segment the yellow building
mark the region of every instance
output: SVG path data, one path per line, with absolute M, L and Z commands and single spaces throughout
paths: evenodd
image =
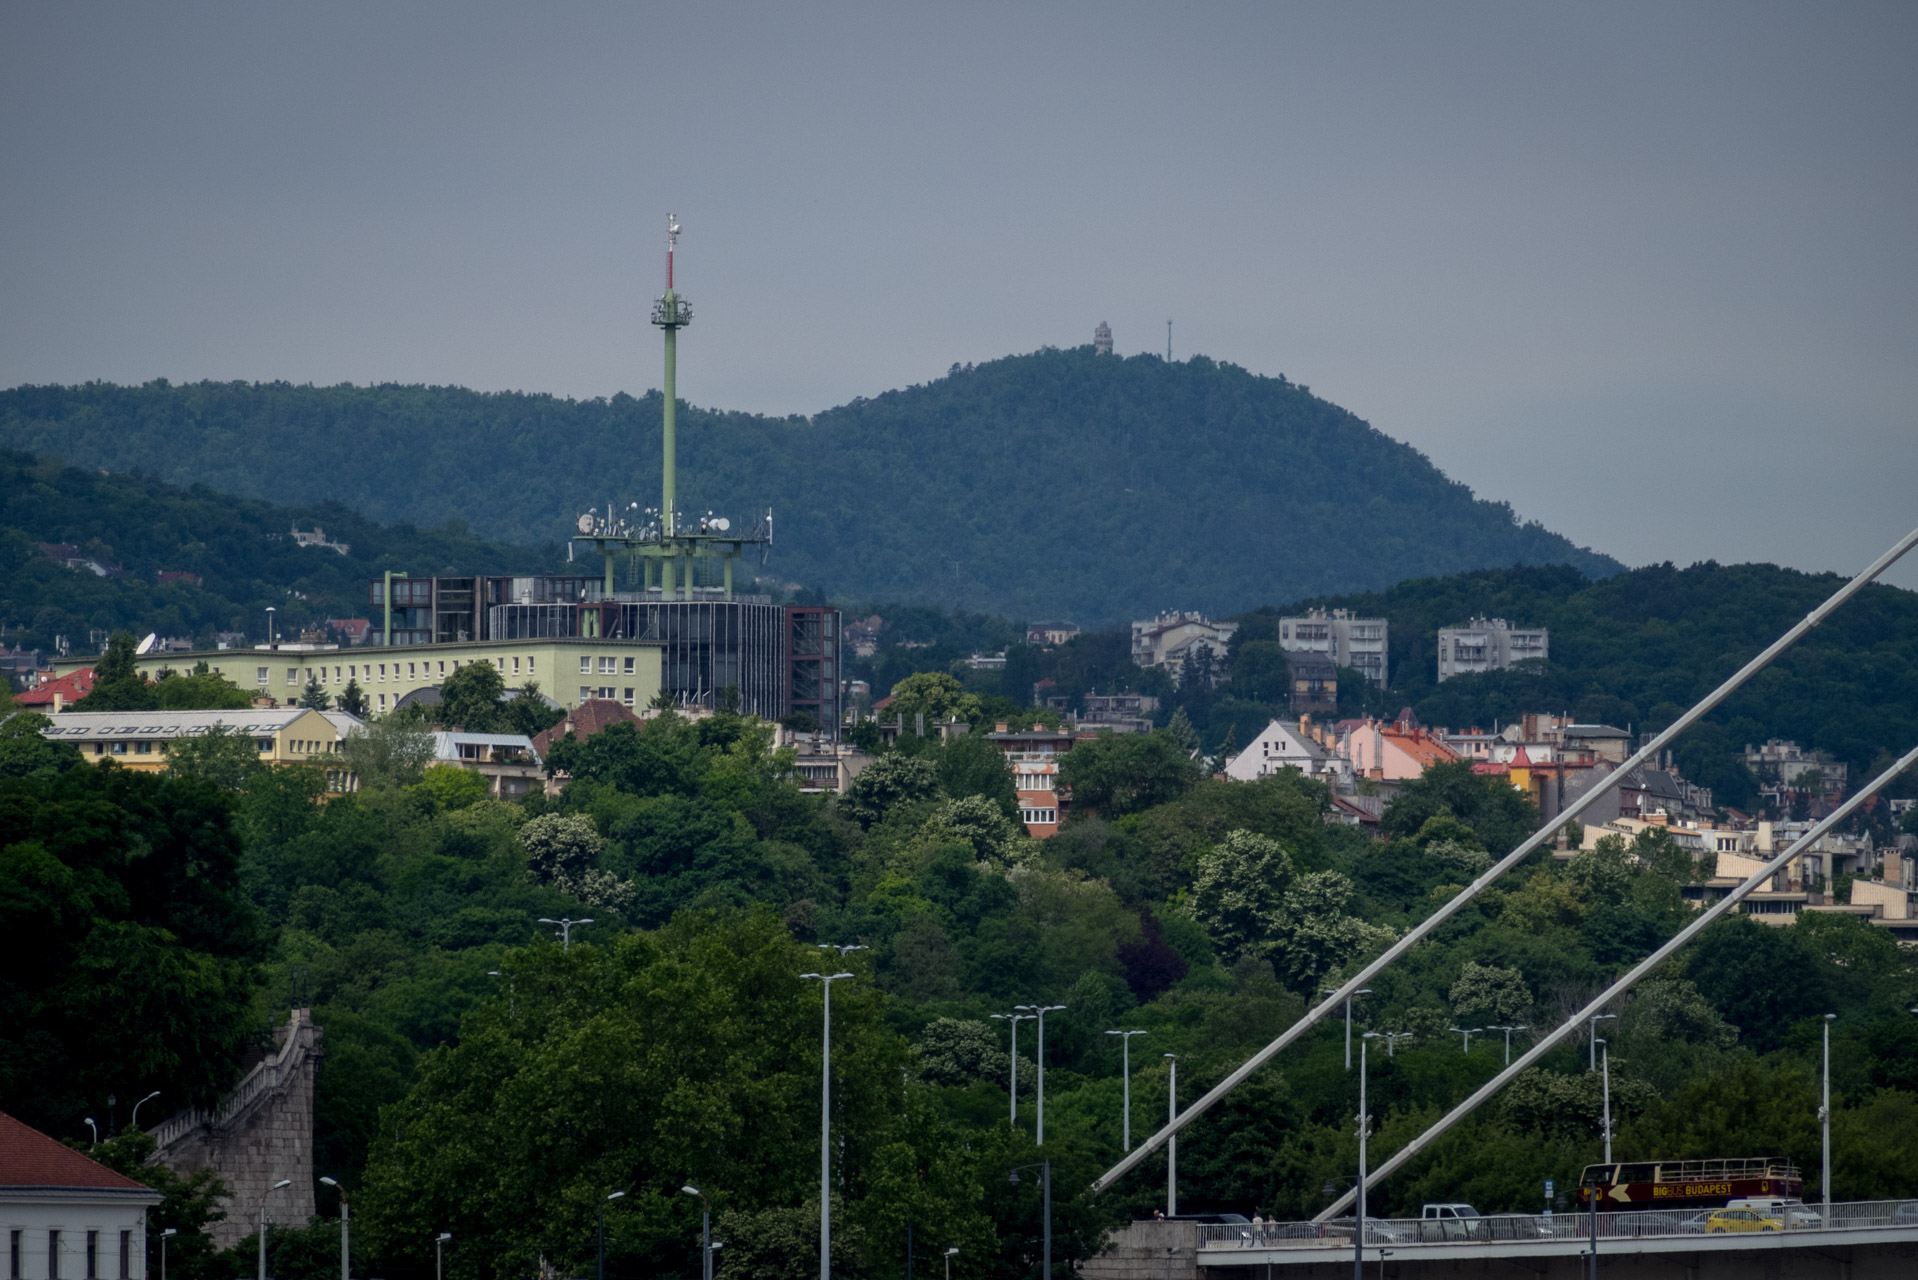
M 183 672 L 202 662 L 243 690 L 289 703 L 299 698 L 310 678 L 336 699 L 353 682 L 367 698 L 369 714 L 377 716 L 394 709 L 407 694 L 443 683 L 453 672 L 475 661 L 492 663 L 509 689 L 536 682 L 541 693 L 570 709 L 597 697 L 637 708 L 647 706 L 661 687 L 661 649 L 659 644 L 597 638 L 549 638 L 408 646 L 343 648 L 288 643 L 272 647 L 142 656 L 135 661 L 142 674 L 152 680 L 164 667 Z M 55 664 L 60 673 L 94 664 L 98 658 L 65 659 Z
M 340 761 L 341 741 L 362 722 L 341 712 L 320 712 L 296 707 L 290 708 L 207 711 L 67 712 L 49 717 L 52 724 L 42 732 L 47 739 L 76 746 L 88 762 L 113 761 L 131 769 L 155 771 L 164 768 L 169 747 L 174 741 L 203 735 L 217 725 L 253 740 L 261 761 L 276 765 L 311 763 L 329 766 L 329 788 L 336 791 L 348 790 L 348 778 Z

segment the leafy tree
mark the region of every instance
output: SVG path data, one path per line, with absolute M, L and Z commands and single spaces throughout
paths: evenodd
M 1108 818 L 1138 813 L 1178 798 L 1199 781 L 1199 768 L 1163 730 L 1147 734 L 1102 734 L 1090 741 L 1078 743 L 1060 759 L 1059 783 L 1071 790 L 1075 812 L 1095 812 Z
M 1018 799 L 1005 754 L 980 733 L 960 736 L 945 744 L 937 753 L 936 764 L 940 789 L 953 798 L 977 797 L 995 805 L 1010 819 L 1018 814 Z
M 849 815 L 864 827 L 870 827 L 899 806 L 934 797 L 938 790 L 938 773 L 936 767 L 925 759 L 889 753 L 872 762 L 854 778 L 844 797 L 844 804 Z
M 348 770 L 356 776 L 361 789 L 390 790 L 418 784 L 436 749 L 431 734 L 402 718 L 389 716 L 363 730 L 350 733 L 341 744 L 341 755 Z
M 71 743 L 57 743 L 44 738 L 43 733 L 53 723 L 47 717 L 31 712 L 15 711 L 0 720 L 0 777 L 21 777 L 58 774 L 83 762 L 80 752 Z
M 1286 913 L 1286 896 L 1295 876 L 1290 858 L 1277 841 L 1245 831 L 1231 831 L 1217 846 L 1201 855 L 1191 894 L 1192 911 L 1221 957 L 1229 963 L 1244 955 L 1261 955 L 1279 931 Z
M 1202 747 L 1199 738 L 1193 727 L 1184 707 L 1180 706 L 1174 711 L 1164 731 L 1173 744 L 1189 756 L 1195 755 Z
M 1514 1024 L 1529 1015 L 1532 998 L 1522 973 L 1515 969 L 1480 964 L 1468 960 L 1450 989 L 1449 1000 L 1457 1017 L 1462 1020 L 1483 1019 L 1502 1024 Z
M 996 1083 L 1007 1078 L 1010 1064 L 1007 1052 L 999 1047 L 999 1036 L 988 1023 L 941 1016 L 928 1024 L 913 1047 L 919 1060 L 921 1077 L 933 1084 L 957 1086 L 980 1080 Z
M 436 722 L 443 727 L 479 733 L 503 732 L 502 698 L 504 693 L 504 680 L 491 661 L 472 661 L 464 664 L 447 677 L 441 687 L 441 703 L 432 711 Z
M 259 746 L 251 736 L 224 724 L 215 724 L 196 735 L 175 738 L 168 745 L 165 770 L 169 776 L 196 779 L 224 792 L 243 792 L 255 777 L 268 766 L 261 762 Z
M 978 698 L 965 690 L 963 685 L 949 674 L 926 672 L 909 676 L 894 685 L 891 690 L 892 702 L 888 709 L 891 714 L 901 716 L 905 725 L 914 725 L 918 716 L 923 714 L 927 726 L 953 719 L 977 725 L 984 716 Z
M 485 799 L 489 792 L 486 779 L 474 771 L 450 764 L 433 764 L 424 770 L 418 789 L 432 796 L 438 807 L 444 810 L 460 810 Z
M 1282 909 L 1271 938 L 1270 952 L 1279 975 L 1297 992 L 1308 993 L 1315 990 L 1321 977 L 1393 938 L 1392 930 L 1370 923 L 1347 912 L 1353 893 L 1351 880 L 1338 871 L 1322 871 L 1299 876 L 1286 893 Z
M 1445 811 L 1471 828 L 1486 849 L 1501 856 L 1532 834 L 1539 824 L 1536 807 L 1521 793 L 1501 780 L 1473 773 L 1470 761 L 1434 764 L 1417 777 L 1404 783 L 1386 806 L 1381 823 L 1383 831 L 1393 835 L 1417 833 L 1426 821 Z
M 74 704 L 75 710 L 96 711 L 153 710 L 153 698 L 146 681 L 137 670 L 135 655 L 136 642 L 129 631 L 115 631 L 109 639 L 108 646 L 94 666 L 93 684 L 89 694 Z

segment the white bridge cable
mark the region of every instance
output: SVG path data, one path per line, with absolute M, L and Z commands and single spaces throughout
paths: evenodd
M 1635 967 L 1434 1124 L 1367 1175 L 1368 1189 L 1403 1165 L 1556 1046 L 1580 1030 L 1587 1020 L 1617 999 L 1679 949 L 1804 852 L 1866 800 L 1918 762 L 1918 746 L 1913 749 L 1753 875 L 1707 909 Z M 1321 1223 L 1353 1205 L 1356 1191 L 1350 1190 L 1314 1218 Z
M 1657 756 L 1667 745 L 1918 544 L 1918 529 L 1914 529 L 1693 707 L 1605 777 L 1598 779 L 1574 802 L 1407 933 L 1284 1032 L 1092 1182 L 1091 1191 L 1102 1192 L 1211 1107 L 1374 978 L 1382 970 L 1431 933 L 1504 874 L 1516 866 L 1641 765 Z

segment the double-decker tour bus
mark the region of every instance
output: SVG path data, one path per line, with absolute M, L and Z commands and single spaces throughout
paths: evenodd
M 1722 1207 L 1731 1199 L 1753 1197 L 1799 1198 L 1803 1187 L 1798 1169 L 1783 1158 L 1760 1158 L 1620 1163 L 1586 1166 L 1578 1191 L 1578 1204 L 1586 1206 L 1595 1187 L 1603 1210 L 1656 1208 Z

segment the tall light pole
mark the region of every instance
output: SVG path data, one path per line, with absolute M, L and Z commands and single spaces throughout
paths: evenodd
M 1823 1064 L 1819 1115 L 1822 1145 L 1821 1161 L 1822 1205 L 1822 1226 L 1829 1228 L 1831 1224 L 1831 1113 L 1829 1078 L 1830 1056 L 1830 1026 L 1836 1014 L 1823 1015 Z
M 178 1234 L 177 1228 L 166 1228 L 160 1234 L 161 1258 L 162 1265 L 161 1272 L 161 1280 L 166 1280 L 167 1256 L 167 1239 Z
M 137 1118 L 140 1107 L 146 1103 L 160 1096 L 161 1090 L 154 1090 L 134 1104 L 132 1115 L 130 1119 L 130 1128 L 138 1128 Z
M 1011 1064 L 1009 1085 L 1010 1115 L 1013 1127 L 1017 1127 L 1016 1081 L 1017 1077 L 1017 1022 L 1023 1020 L 1032 1020 L 1032 1015 L 1013 1013 L 1015 1014 L 993 1014 L 989 1016 L 996 1020 L 1007 1020 L 1011 1029 Z
M 842 959 L 851 952 L 868 949 L 864 944 L 817 944 L 819 949 L 836 951 Z
M 345 1190 L 336 1180 L 329 1176 L 322 1176 L 318 1182 L 332 1187 L 339 1193 L 341 1206 L 340 1259 L 340 1268 L 341 1280 L 350 1280 L 349 1227 L 349 1211 L 348 1198 Z
M 435 1280 L 443 1280 L 443 1245 L 453 1239 L 451 1232 L 440 1232 L 435 1236 L 436 1254 L 436 1265 Z
M 593 918 L 574 919 L 568 918 L 555 919 L 549 918 L 540 918 L 537 922 L 559 926 L 563 946 L 563 953 L 570 950 L 570 928 L 578 926 L 593 923 Z
M 1175 1132 L 1167 1141 L 1167 1218 L 1175 1218 L 1177 1213 L 1176 1172 L 1177 1136 Z M 1169 1082 L 1168 1115 L 1169 1122 L 1177 1120 L 1177 1105 L 1176 1072 L 1177 1054 L 1166 1053 L 1162 1055 L 1169 1063 Z
M 1596 1042 L 1601 1051 L 1603 1162 L 1608 1165 L 1612 1163 L 1612 1130 L 1609 1103 L 1609 1046 L 1607 1040 L 1601 1039 Z
M 1396 1039 L 1407 1039 L 1415 1038 L 1415 1033 L 1403 1032 L 1386 1032 L 1382 1034 L 1388 1043 L 1388 1058 L 1395 1058 Z
M 1122 1150 L 1130 1151 L 1129 1127 L 1130 1115 L 1129 1086 L 1129 1040 L 1133 1036 L 1147 1033 L 1142 1030 L 1107 1030 L 1105 1034 L 1120 1037 L 1122 1042 L 1123 1114 L 1122 1129 Z
M 1597 1047 L 1599 1042 L 1596 1037 L 1596 1025 L 1599 1020 L 1615 1020 L 1619 1015 L 1611 1014 L 1600 1014 L 1593 1016 L 1590 1020 L 1590 1035 L 1592 1039 L 1590 1047 L 1590 1061 L 1588 1069 L 1597 1071 Z
M 814 973 L 801 974 L 802 980 L 818 980 L 822 982 L 824 997 L 822 1051 L 821 1171 L 820 1267 L 821 1280 L 830 1280 L 831 1271 L 830 1256 L 830 1180 L 831 1162 L 830 1139 L 830 992 L 832 981 L 853 978 L 852 972 L 841 972 L 829 975 Z
M 1470 1036 L 1486 1029 L 1482 1027 L 1467 1029 L 1453 1026 L 1448 1028 L 1451 1032 L 1460 1034 L 1464 1037 L 1463 1041 L 1462 1052 L 1469 1053 Z
M 1352 1039 L 1351 1035 L 1352 1019 L 1352 1001 L 1357 996 L 1371 993 L 1371 988 L 1363 988 L 1350 993 L 1345 1000 L 1345 1015 L 1344 1048 L 1345 1070 L 1349 1072 L 1352 1067 Z
M 1052 1248 L 1052 1226 L 1050 1206 L 1050 1160 L 1045 1160 L 1037 1164 L 1017 1167 L 1012 1170 L 1009 1176 L 1009 1184 L 1019 1185 L 1019 1172 L 1023 1169 L 1038 1168 L 1042 1170 L 1043 1258 L 1042 1280 L 1052 1280 L 1051 1264 Z
M 1359 1108 L 1357 1120 L 1358 1150 L 1358 1172 L 1356 1184 L 1354 1235 L 1354 1280 L 1363 1280 L 1362 1265 L 1366 1215 L 1367 1141 L 1369 1130 L 1369 1116 L 1367 1106 L 1367 1041 L 1373 1038 L 1384 1038 L 1380 1032 L 1367 1032 L 1362 1035 L 1360 1047 L 1360 1075 Z
M 1498 1031 L 1504 1033 L 1504 1065 L 1510 1066 L 1510 1036 L 1515 1031 L 1522 1031 L 1530 1029 L 1528 1024 L 1517 1024 L 1513 1025 L 1488 1026 L 1485 1030 Z
M 597 1280 L 605 1280 L 605 1254 L 604 1225 L 605 1209 L 607 1204 L 625 1196 L 624 1190 L 616 1190 L 606 1195 L 598 1206 L 597 1223 Z
M 277 634 L 274 617 L 276 610 L 276 606 L 267 606 L 265 610 L 267 617 L 269 633 L 268 638 L 269 646 L 277 644 Z
M 91 1116 L 87 1116 L 84 1121 L 88 1126 L 92 1136 L 92 1144 L 97 1146 L 100 1141 L 96 1119 Z
M 698 1188 L 685 1184 L 681 1189 L 683 1193 L 695 1196 L 699 1199 L 702 1207 L 702 1280 L 712 1280 L 712 1255 L 711 1224 L 709 1204 L 703 1193 Z
M 1044 1050 L 1044 1016 L 1047 1012 L 1062 1011 L 1067 1006 L 1039 1006 L 1019 1005 L 1016 1009 L 1030 1012 L 1038 1019 L 1036 1145 L 1044 1146 L 1044 1093 L 1045 1073 Z
M 267 1199 L 272 1192 L 291 1185 L 290 1179 L 282 1179 L 271 1186 L 263 1193 L 260 1200 L 257 1248 L 258 1262 L 258 1280 L 266 1280 L 267 1274 Z
M 951 1259 L 955 1256 L 959 1254 L 960 1250 L 956 1247 L 948 1247 L 944 1253 L 945 1280 L 951 1280 Z

